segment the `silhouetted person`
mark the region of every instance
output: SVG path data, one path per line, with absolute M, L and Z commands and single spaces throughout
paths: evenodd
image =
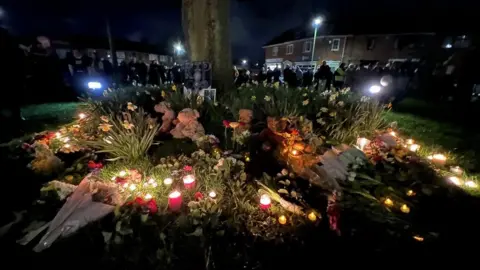
M 125 85 L 129 83 L 130 80 L 129 75 L 129 68 L 125 60 L 122 60 L 119 66 L 120 82 Z
M 145 64 L 143 60 L 140 60 L 135 64 L 135 68 L 137 72 L 138 78 L 138 82 L 143 85 L 146 85 L 147 79 L 148 68 L 146 64 Z
M 69 69 L 72 79 L 72 86 L 76 94 L 81 94 L 87 90 L 86 85 L 88 77 L 92 72 L 92 59 L 89 57 L 81 53 L 79 50 L 75 49 L 69 60 Z
M 152 61 L 149 67 L 149 70 L 148 83 L 152 85 L 159 85 L 160 83 L 160 70 L 159 72 L 160 67 L 157 62 L 158 61 Z
M 307 69 L 307 71 L 303 73 L 303 86 L 306 87 L 310 87 L 312 85 L 313 79 L 313 73 L 311 69 Z
M 267 78 L 265 79 L 267 79 L 267 83 L 272 83 L 273 79 L 272 80 L 273 76 L 273 71 L 269 68 L 271 67 L 268 67 L 266 73 Z
M 295 87 L 303 86 L 302 85 L 303 75 L 303 71 L 297 66 L 295 72 L 296 78 Z
M 273 71 L 273 80 L 274 84 L 276 82 L 280 82 L 281 73 L 282 73 L 279 67 L 277 65 L 276 67 Z
M 326 61 L 323 61 L 321 66 L 319 67 L 318 71 L 319 75 L 318 73 L 319 80 L 325 85 L 325 90 L 329 90 L 332 78 L 332 73 L 330 68 L 327 64 Z
M 160 83 L 162 84 L 166 84 L 167 82 L 167 73 L 168 71 L 163 64 L 159 66 L 159 74 L 161 81 Z
M 337 89 L 342 89 L 345 81 L 345 74 L 346 70 L 345 67 L 345 63 L 341 63 L 339 67 L 335 70 L 334 75 L 334 87 Z

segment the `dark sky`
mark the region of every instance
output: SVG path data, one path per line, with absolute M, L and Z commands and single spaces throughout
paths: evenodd
M 318 14 L 325 16 L 327 20 L 346 23 L 354 23 L 359 20 L 378 20 L 378 23 L 390 23 L 397 19 L 399 24 L 406 20 L 419 20 L 419 23 L 435 20 L 456 21 L 460 18 L 467 21 L 469 17 L 465 12 L 472 9 L 472 4 L 478 8 L 478 1 L 458 0 L 336 0 L 231 0 L 231 38 L 234 58 L 249 58 L 255 61 L 264 57 L 261 46 L 280 33 L 291 28 L 303 25 L 309 27 L 308 22 Z M 94 0 L 59 1 L 45 0 L 0 0 L 0 23 L 19 35 L 40 34 L 60 37 L 75 34 L 101 36 L 105 34 L 104 18 L 107 13 L 110 18 L 114 36 L 126 38 L 135 41 L 145 40 L 150 43 L 169 44 L 182 39 L 183 34 L 181 26 L 181 0 L 138 0 L 130 1 Z M 72 8 L 72 2 L 82 3 Z M 472 16 L 472 23 L 476 24 L 476 16 Z

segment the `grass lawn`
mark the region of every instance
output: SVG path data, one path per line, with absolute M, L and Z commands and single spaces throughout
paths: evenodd
M 25 119 L 26 122 L 25 127 L 25 133 L 35 132 L 55 128 L 59 125 L 65 124 L 71 122 L 79 104 L 82 103 L 74 102 L 70 102 L 68 103 L 52 103 L 36 105 L 30 105 L 22 108 L 22 115 Z
M 480 140 L 480 134 L 475 127 L 464 124 L 464 121 L 454 121 L 462 116 L 454 113 L 455 111 L 452 105 L 444 104 L 436 104 L 412 99 L 406 99 L 395 106 L 392 111 L 388 112 L 384 117 L 390 122 L 396 121 L 398 124 L 398 130 L 405 136 L 413 137 L 421 146 L 421 154 L 429 154 L 435 152 L 445 153 L 461 166 L 475 172 L 480 172 L 480 162 L 476 156 L 480 151 L 480 145 L 476 142 Z

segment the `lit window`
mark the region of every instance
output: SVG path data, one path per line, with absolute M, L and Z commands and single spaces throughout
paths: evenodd
M 272 52 L 272 56 L 277 56 L 278 54 L 278 47 L 273 47 Z
M 310 41 L 306 41 L 304 44 L 304 52 L 311 52 L 312 46 L 312 42 Z
M 289 54 L 293 54 L 294 46 L 293 44 L 289 44 L 288 46 L 287 44 L 287 50 L 286 54 L 289 55 Z
M 331 51 L 339 51 L 340 45 L 340 39 L 333 39 L 332 44 Z

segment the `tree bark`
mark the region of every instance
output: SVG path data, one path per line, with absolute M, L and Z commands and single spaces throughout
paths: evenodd
M 182 10 L 182 21 L 188 52 L 192 61 L 206 61 L 212 63 L 212 84 L 220 92 L 224 91 L 232 84 L 231 59 L 231 50 L 229 34 L 230 0 L 182 0 L 183 7 Z

